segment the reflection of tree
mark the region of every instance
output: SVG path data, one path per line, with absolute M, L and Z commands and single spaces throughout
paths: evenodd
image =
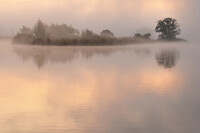
M 14 47 L 13 45 L 14 52 L 24 61 L 31 60 L 35 61 L 34 62 L 38 67 L 39 68 L 43 67 L 45 64 L 50 63 L 65 63 L 70 62 L 75 59 L 79 57 L 86 58 L 84 59 L 89 59 L 93 57 L 94 56 L 108 56 L 112 53 L 118 52 L 119 51 L 124 52 L 132 50 L 137 54 L 145 54 L 145 55 L 150 53 L 150 50 L 146 48 L 123 47 L 117 46 L 119 47 L 107 46 L 99 46 L 91 47 L 93 46 L 77 47 L 67 47 L 47 46 L 40 46 L 20 45 L 15 45 Z
M 45 64 L 50 63 L 65 63 L 70 62 L 75 59 L 79 57 L 86 58 L 84 59 L 89 59 L 96 55 L 97 56 L 108 56 L 112 53 L 119 51 L 124 52 L 132 49 L 125 47 L 114 47 L 110 46 L 102 47 L 104 46 L 89 47 L 91 46 L 85 47 L 69 47 L 43 46 L 39 46 L 19 45 L 14 45 L 13 48 L 16 54 L 24 61 L 33 60 L 33 61 L 38 67 L 39 68 L 43 67 Z M 144 51 L 142 50 L 133 48 L 136 53 L 139 51 Z
M 159 53 L 156 54 L 156 58 L 158 65 L 163 66 L 165 68 L 170 68 L 175 67 L 177 61 L 179 57 L 179 53 L 175 50 L 171 49 L 167 49 L 169 50 L 164 50 Z

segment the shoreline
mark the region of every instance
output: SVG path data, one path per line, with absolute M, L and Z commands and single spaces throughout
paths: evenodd
M 86 43 L 68 43 L 70 44 L 52 42 L 48 43 L 37 43 L 23 42 L 19 42 L 21 41 L 16 42 L 12 37 L 8 37 L 3 39 L 10 39 L 13 45 L 14 44 L 19 44 L 35 46 L 73 46 L 71 47 L 76 46 L 119 46 L 134 45 L 149 44 L 166 43 L 185 43 L 189 41 L 181 39 L 173 40 L 168 41 L 170 40 L 165 41 L 167 40 L 159 40 L 147 39 L 139 40 L 135 39 L 134 41 L 120 42 L 121 41 L 115 42 L 110 42 L 110 43 L 108 42 L 104 43 L 106 42 L 100 43 L 101 42 L 95 43 L 91 42 L 93 41 Z M 0 38 L 1 40 L 1 36 Z

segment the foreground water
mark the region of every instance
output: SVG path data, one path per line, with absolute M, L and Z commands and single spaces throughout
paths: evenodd
M 200 133 L 200 68 L 200 46 L 191 44 L 156 44 L 134 45 L 111 47 L 53 47 L 21 45 L 12 45 L 9 40 L 0 40 L 0 47 L 0 132 L 3 133 Z

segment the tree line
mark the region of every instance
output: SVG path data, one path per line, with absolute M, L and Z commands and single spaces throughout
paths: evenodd
M 18 43 L 34 44 L 49 45 L 102 45 L 111 44 L 109 45 L 116 44 L 138 43 L 153 42 L 155 42 L 155 40 L 151 39 L 151 34 L 149 33 L 142 35 L 140 33 L 136 33 L 133 37 L 115 37 L 114 33 L 107 29 L 102 31 L 100 34 L 95 33 L 92 31 L 88 29 L 84 30 L 81 32 L 71 26 L 64 24 L 58 25 L 60 24 L 54 24 L 48 25 L 41 21 L 41 20 L 37 20 L 39 21 L 34 25 L 33 29 L 26 26 L 23 26 L 19 31 L 13 38 L 13 42 Z M 180 34 L 181 30 L 180 29 L 180 25 L 178 24 L 176 19 L 170 18 L 166 18 L 158 21 L 156 26 L 155 31 L 159 33 L 159 40 L 181 40 L 176 37 L 176 36 Z

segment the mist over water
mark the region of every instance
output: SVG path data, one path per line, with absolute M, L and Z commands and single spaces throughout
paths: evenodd
M 200 133 L 200 81 L 199 83 L 200 75 L 200 51 L 199 38 L 200 30 L 199 26 L 200 16 L 199 0 L 0 0 L 0 112 L 0 133 Z
M 187 132 L 198 133 L 200 130 L 199 126 L 200 122 L 199 113 L 200 109 L 199 102 L 199 93 L 200 63 L 198 59 L 200 53 L 198 45 L 182 43 L 165 43 L 136 45 L 116 46 L 104 46 L 70 47 L 17 45 L 11 44 L 11 40 L 5 39 L 0 41 L 0 73 L 1 77 L 0 88 L 0 103 L 1 107 L 0 114 L 0 132 L 7 133 L 65 133 L 128 133 L 132 132 L 137 133 L 169 133 L 180 133 Z

